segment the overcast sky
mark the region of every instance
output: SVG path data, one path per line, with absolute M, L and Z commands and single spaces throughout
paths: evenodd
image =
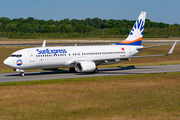
M 47 20 L 51 19 L 56 20 L 61 20 L 66 18 L 73 19 L 80 19 L 93 18 L 97 17 L 103 19 L 119 19 L 136 20 L 138 17 L 141 11 L 146 11 L 147 13 L 147 19 L 149 19 L 154 22 L 162 22 L 170 24 L 174 24 L 176 23 L 180 24 L 180 0 L 0 0 L 1 1 L 0 8 L 0 17 L 7 17 L 11 19 L 18 18 L 24 18 L 33 17 L 36 19 L 42 19 Z

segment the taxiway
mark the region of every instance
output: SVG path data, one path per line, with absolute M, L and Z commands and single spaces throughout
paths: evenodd
M 25 76 L 23 77 L 20 76 L 18 72 L 12 73 L 0 73 L 0 81 L 1 83 L 6 82 L 11 82 L 26 81 L 43 80 L 61 79 L 72 78 L 81 78 L 90 77 L 107 76 L 125 75 L 140 74 L 157 73 L 175 72 L 179 72 L 180 70 L 180 64 L 176 65 L 166 65 L 148 66 L 136 66 L 138 67 L 132 66 L 126 67 L 108 68 L 101 68 L 99 69 L 99 73 L 95 74 L 85 73 L 71 73 L 67 70 L 48 71 L 38 72 L 25 72 Z

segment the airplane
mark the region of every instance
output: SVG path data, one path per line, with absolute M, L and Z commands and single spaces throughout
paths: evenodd
M 98 73 L 98 65 L 118 63 L 124 61 L 129 61 L 131 57 L 132 58 L 146 57 L 161 56 L 170 55 L 173 51 L 177 41 L 175 41 L 175 42 L 170 50 L 167 54 L 156 55 L 136 56 L 134 56 L 143 51 L 143 49 L 155 47 L 159 47 L 157 46 L 153 46 L 145 47 L 141 46 L 144 28 L 146 15 L 146 12 L 141 12 L 131 31 L 127 38 L 123 41 L 113 45 L 90 46 L 68 46 L 50 47 L 46 47 L 46 39 L 43 43 L 42 47 L 28 48 L 19 50 L 13 53 L 7 58 L 5 59 L 3 63 L 7 66 L 11 68 L 15 71 L 20 72 L 20 76 L 24 76 L 24 70 L 31 69 L 45 69 L 43 70 L 52 69 L 57 69 L 61 67 L 65 67 L 69 68 L 69 71 L 73 73 L 73 72 L 92 73 Z

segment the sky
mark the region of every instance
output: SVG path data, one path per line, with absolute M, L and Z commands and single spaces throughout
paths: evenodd
M 136 20 L 138 17 L 141 11 L 147 11 L 146 18 L 149 19 L 154 22 L 161 22 L 169 24 L 176 24 L 174 23 L 180 24 L 180 0 L 0 0 L 1 1 L 0 8 L 0 17 L 7 17 L 11 19 L 18 18 L 23 18 L 25 19 L 29 17 L 33 17 L 40 20 L 41 19 L 48 20 L 52 19 L 55 20 L 60 20 L 68 18 L 71 20 L 72 19 L 79 19 L 93 18 L 97 17 L 103 19 L 108 19 L 106 20 L 113 19 L 120 20 L 124 19 L 131 20 Z

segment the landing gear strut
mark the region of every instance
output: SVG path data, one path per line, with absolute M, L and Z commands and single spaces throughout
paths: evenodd
M 98 68 L 97 68 L 91 73 L 98 73 Z
M 20 76 L 24 77 L 25 73 L 24 75 L 24 70 L 22 69 L 13 69 L 13 71 L 15 71 L 20 72 Z
M 24 77 L 25 73 L 24 75 L 24 72 L 20 72 L 20 76 Z

